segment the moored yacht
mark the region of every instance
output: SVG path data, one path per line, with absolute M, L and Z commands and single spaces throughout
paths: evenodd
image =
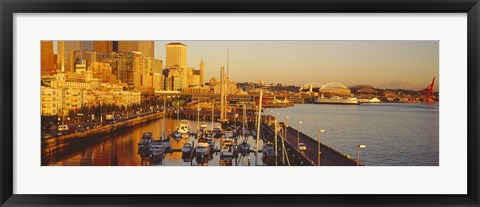
M 234 150 L 235 152 L 234 145 L 234 141 L 231 139 L 225 139 L 222 145 L 221 152 L 221 157 L 227 157 L 234 156 Z
M 276 154 L 274 144 L 269 142 L 270 143 L 266 143 L 263 145 L 262 152 L 263 156 L 276 156 Z
M 222 137 L 221 136 L 223 132 L 223 130 L 221 124 L 221 123 L 215 123 L 213 127 L 213 132 L 216 138 Z
M 362 99 L 358 99 L 358 102 L 361 103 L 379 103 L 381 102 L 380 99 L 379 99 L 375 97 L 374 98 L 368 99 L 369 98 Z
M 150 132 L 145 132 L 142 134 L 142 138 L 138 144 L 138 149 L 140 154 L 142 151 L 143 150 L 148 150 L 151 142 L 152 142 L 152 133 Z
M 198 156 L 205 157 L 203 156 L 208 156 L 210 152 L 210 148 L 208 143 L 202 142 L 198 143 L 198 144 L 196 148 L 196 155 Z
M 190 153 L 192 151 L 193 147 L 191 143 L 185 143 L 182 148 L 182 153 Z
M 188 120 L 182 120 L 181 119 L 180 124 L 177 130 L 177 131 L 182 134 L 188 134 L 190 130 L 190 124 Z
M 338 96 L 334 96 L 329 98 L 325 98 L 322 93 L 322 96 L 317 98 L 315 101 L 315 103 L 320 104 L 347 104 L 356 105 L 360 104 L 356 98 L 354 97 L 345 98 Z
M 149 148 L 151 157 L 152 156 L 159 156 L 165 152 L 165 148 L 162 141 L 158 140 L 153 140 L 150 145 Z

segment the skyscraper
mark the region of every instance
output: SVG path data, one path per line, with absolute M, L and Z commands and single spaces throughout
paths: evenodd
M 94 41 L 81 41 L 81 49 L 87 51 L 93 51 L 94 45 Z
M 180 76 L 182 81 L 182 87 L 188 87 L 187 66 L 187 46 L 181 43 L 170 43 L 166 45 L 166 67 L 169 68 L 178 68 L 180 72 Z
M 41 72 L 44 73 L 52 73 L 54 70 L 54 60 L 53 45 L 53 41 L 41 41 Z
M 63 49 L 64 54 L 62 55 L 63 56 L 64 68 L 64 72 L 74 72 L 74 61 L 72 60 L 74 57 L 74 51 L 81 50 L 81 41 L 63 41 L 64 43 L 64 51 Z M 58 57 L 59 59 L 61 56 Z
M 186 69 L 187 67 L 187 46 L 181 43 L 170 43 L 166 45 L 166 67 L 177 67 Z
M 118 41 L 118 51 L 121 52 L 130 52 L 134 51 L 141 52 L 145 57 L 149 57 L 153 58 L 154 56 L 154 41 Z
M 94 41 L 93 46 L 93 51 L 98 52 L 107 53 L 111 53 L 113 50 L 113 41 Z
M 58 41 L 57 44 L 57 70 L 63 72 L 65 71 L 65 52 L 64 41 Z
M 138 41 L 137 44 L 137 50 L 138 52 L 142 52 L 145 57 L 155 58 L 154 57 L 154 41 Z

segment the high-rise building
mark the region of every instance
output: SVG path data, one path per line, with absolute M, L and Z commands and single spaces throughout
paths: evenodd
M 121 52 L 131 52 L 135 51 L 140 52 L 146 57 L 150 57 L 153 58 L 154 56 L 154 41 L 118 41 L 118 51 Z
M 187 46 L 181 43 L 176 42 L 178 43 L 170 43 L 166 45 L 166 67 L 169 68 L 173 68 L 171 67 L 178 68 L 178 71 L 179 70 L 182 83 L 182 87 L 188 87 L 187 60 Z
M 166 67 L 177 67 L 186 69 L 187 67 L 187 46 L 181 43 L 170 43 L 166 45 Z
M 153 87 L 155 91 L 162 90 L 164 90 L 164 76 L 162 74 L 158 73 L 153 73 L 152 84 L 153 84 L 152 88 Z
M 57 70 L 61 72 L 64 72 L 65 70 L 65 52 L 64 41 L 58 41 L 57 44 Z
M 205 84 L 204 79 L 204 62 L 202 57 L 200 64 L 199 65 L 200 75 L 199 73 L 200 78 L 199 76 L 200 81 L 200 85 L 204 85 Z
M 146 74 L 145 69 L 145 62 L 143 54 L 139 52 L 135 52 L 133 56 L 133 87 L 136 89 L 140 89 L 140 88 L 145 85 L 141 83 L 146 80 L 148 79 L 144 78 L 145 74 Z
M 81 41 L 81 49 L 87 51 L 93 51 L 94 47 L 94 41 Z
M 74 61 L 72 60 L 74 57 L 74 51 L 81 50 L 81 41 L 64 41 L 64 56 L 63 54 L 64 62 L 64 72 L 74 72 Z
M 145 57 L 145 68 L 147 72 L 152 73 L 160 73 L 162 72 L 163 64 L 162 60 L 155 59 L 150 57 Z
M 118 80 L 123 83 L 127 83 L 129 86 L 133 86 L 133 76 L 134 72 L 133 67 L 133 53 L 129 52 L 130 53 L 115 52 L 107 55 L 96 61 L 98 61 L 108 63 L 109 63 L 112 69 L 112 73 L 114 74 L 115 78 L 115 80 Z
M 54 71 L 54 60 L 53 45 L 53 41 L 41 41 L 41 70 L 42 74 L 49 73 L 53 73 Z
M 98 52 L 106 53 L 110 53 L 113 52 L 113 41 L 94 41 L 93 46 L 93 51 Z
M 136 51 L 140 52 L 146 57 L 154 58 L 154 41 L 137 41 L 137 49 Z

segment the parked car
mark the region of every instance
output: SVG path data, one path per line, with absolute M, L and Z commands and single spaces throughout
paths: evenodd
M 302 152 L 307 150 L 306 145 L 303 143 L 299 143 L 298 145 L 298 149 Z

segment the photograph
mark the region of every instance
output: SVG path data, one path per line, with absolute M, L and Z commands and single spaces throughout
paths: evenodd
M 439 67 L 439 41 L 432 40 L 40 40 L 41 103 L 41 166 L 241 166 L 246 167 L 353 166 L 357 167 L 384 166 L 439 166 L 439 106 L 440 102 Z

